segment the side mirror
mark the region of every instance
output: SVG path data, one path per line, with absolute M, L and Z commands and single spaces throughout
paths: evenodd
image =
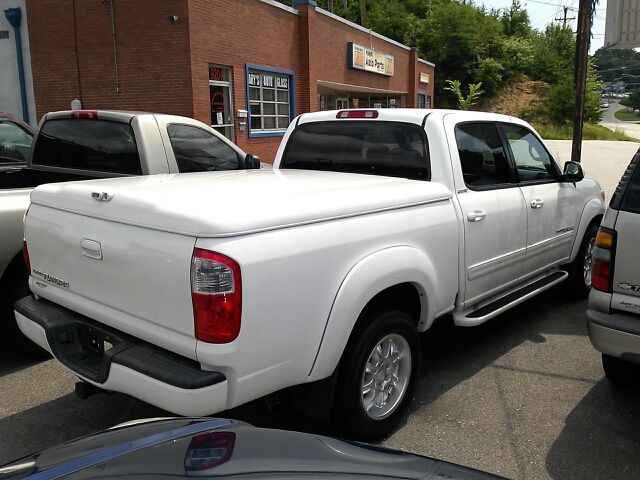
M 580 163 L 572 161 L 565 162 L 563 176 L 562 180 L 566 182 L 578 182 L 584 179 L 584 172 Z
M 250 154 L 247 154 L 245 158 L 245 168 L 248 169 L 259 169 L 260 167 L 260 160 L 258 156 Z

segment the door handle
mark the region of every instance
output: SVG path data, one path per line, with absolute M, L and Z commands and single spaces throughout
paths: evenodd
M 467 220 L 470 222 L 478 222 L 484 219 L 486 215 L 485 211 L 479 210 L 473 210 L 467 214 Z
M 535 199 L 531 200 L 531 208 L 533 209 L 537 209 L 542 208 L 544 203 L 542 199 Z

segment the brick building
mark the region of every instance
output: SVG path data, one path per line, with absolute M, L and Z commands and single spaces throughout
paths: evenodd
M 410 107 L 427 108 L 432 105 L 434 65 L 418 58 L 418 51 L 400 44 L 318 8 L 314 0 L 293 0 L 293 9 L 272 0 L 49 0 L 25 0 L 29 18 L 29 36 L 37 119 L 48 111 L 69 109 L 71 100 L 80 99 L 84 109 L 114 109 L 141 110 L 189 116 L 212 125 L 246 151 L 258 155 L 266 162 L 272 161 L 284 131 L 296 114 L 318 110 L 363 107 L 379 108 Z

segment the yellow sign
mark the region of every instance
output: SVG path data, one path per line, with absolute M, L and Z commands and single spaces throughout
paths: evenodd
M 394 57 L 385 53 L 350 42 L 348 44 L 348 53 L 349 57 L 348 66 L 351 68 L 363 70 L 388 76 L 394 76 Z

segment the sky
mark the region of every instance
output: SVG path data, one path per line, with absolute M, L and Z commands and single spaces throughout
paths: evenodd
M 531 25 L 535 29 L 544 31 L 546 25 L 553 22 L 558 18 L 561 23 L 564 16 L 564 7 L 568 7 L 567 14 L 567 19 L 573 18 L 573 20 L 568 20 L 566 24 L 571 25 L 575 33 L 577 25 L 577 16 L 579 0 L 520 0 L 520 4 L 528 11 Z M 602 47 L 604 43 L 605 21 L 607 0 L 600 0 L 596 5 L 595 14 L 593 20 L 592 35 L 589 54 L 593 54 L 598 49 Z M 510 7 L 513 0 L 477 0 L 473 2 L 477 5 L 484 4 L 488 9 L 493 8 L 501 9 Z

